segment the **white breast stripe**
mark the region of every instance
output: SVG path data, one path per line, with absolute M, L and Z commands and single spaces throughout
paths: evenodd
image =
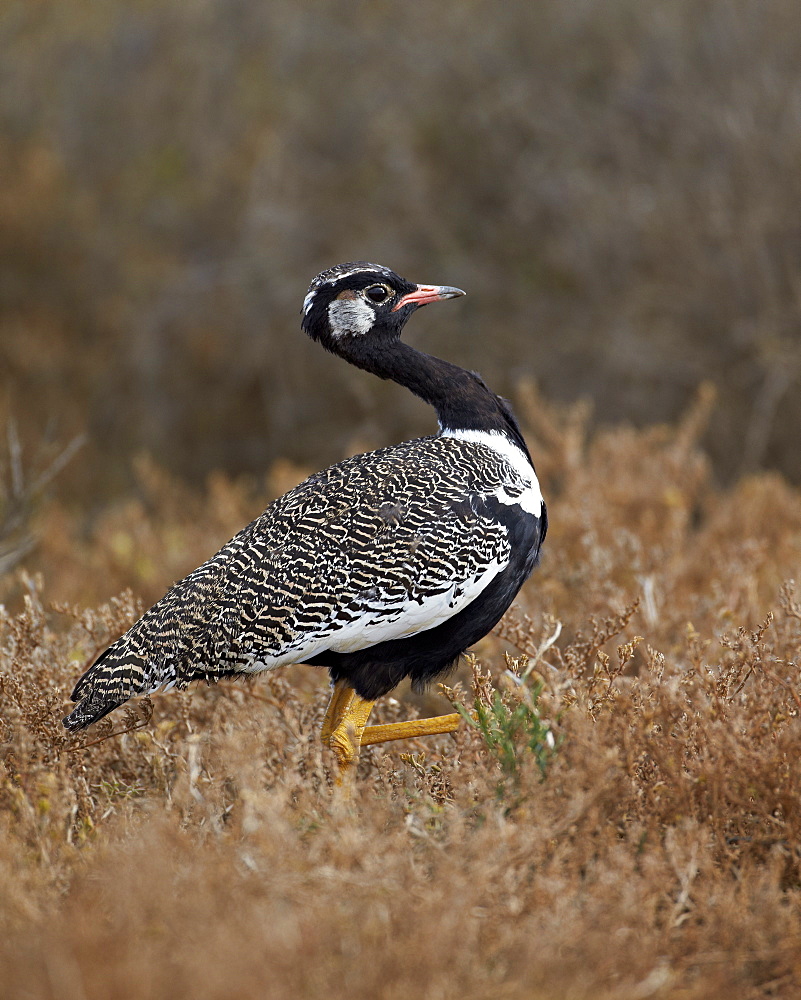
M 506 504 L 519 504 L 522 509 L 539 517 L 542 511 L 543 499 L 536 474 L 524 452 L 506 435 L 498 431 L 466 430 L 442 429 L 440 436 L 459 439 L 484 445 L 503 457 L 516 473 L 515 480 L 510 481 L 510 486 L 517 486 L 523 490 L 519 495 L 509 494 L 501 488 L 495 495 L 500 502 Z

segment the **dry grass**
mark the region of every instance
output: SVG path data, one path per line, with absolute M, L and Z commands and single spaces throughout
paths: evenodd
M 555 412 L 524 386 L 520 398 L 554 517 L 546 559 L 497 636 L 485 642 L 455 696 L 470 706 L 474 698 L 501 722 L 517 717 L 494 753 L 478 730 L 466 726 L 456 736 L 364 752 L 357 792 L 349 804 L 335 797 L 316 735 L 325 700 L 322 675 L 302 667 L 246 685 L 222 685 L 154 699 L 119 713 L 79 739 L 65 737 L 59 724 L 64 699 L 85 660 L 133 619 L 138 603 L 128 594 L 88 611 L 51 607 L 51 599 L 128 583 L 140 594 L 164 585 L 176 567 L 169 538 L 193 560 L 206 554 L 254 501 L 254 487 L 216 478 L 199 498 L 148 466 L 139 469 L 149 488 L 88 535 L 53 506 L 40 523 L 42 566 L 52 565 L 52 579 L 19 578 L 26 592 L 18 613 L 4 612 L 0 626 L 0 978 L 7 996 L 33 998 L 245 997 L 610 998 L 796 997 L 801 989 L 801 686 L 801 605 L 790 579 L 801 567 L 801 496 L 775 475 L 743 479 L 724 491 L 715 488 L 697 441 L 711 399 L 703 392 L 680 426 L 586 434 L 581 408 Z M 123 531 L 138 558 L 117 561 L 110 540 Z M 554 738 L 531 749 L 528 736 L 534 724 Z M 387 700 L 379 714 L 394 719 L 410 709 Z

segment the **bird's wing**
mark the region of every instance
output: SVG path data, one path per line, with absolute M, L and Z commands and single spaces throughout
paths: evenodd
M 406 475 L 396 471 L 380 477 L 363 477 L 363 468 L 348 470 L 350 490 L 324 488 L 318 498 L 294 496 L 301 508 L 297 518 L 289 516 L 296 526 L 278 554 L 260 558 L 249 575 L 262 581 L 242 611 L 242 627 L 223 656 L 238 663 L 241 670 L 307 660 L 327 650 L 350 652 L 435 627 L 469 604 L 509 561 L 509 539 L 505 527 L 489 515 L 481 492 L 467 491 L 458 476 L 443 477 L 441 469 L 417 467 L 411 488 Z M 286 507 L 279 513 L 271 510 L 265 532 L 268 536 L 288 512 Z
M 345 653 L 437 626 L 470 603 L 510 560 L 509 532 L 493 513 L 493 494 L 508 488 L 509 468 L 499 459 L 485 459 L 479 476 L 475 468 L 476 446 L 443 438 L 427 438 L 348 459 L 312 477 L 274 503 L 207 562 L 177 584 L 95 663 L 77 684 L 72 698 L 96 707 L 164 686 L 184 686 L 195 678 L 213 678 L 308 660 L 326 650 Z

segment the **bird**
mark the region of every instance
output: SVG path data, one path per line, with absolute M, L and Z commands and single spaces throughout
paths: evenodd
M 417 350 L 400 338 L 406 323 L 417 308 L 466 294 L 457 287 L 411 283 L 386 266 L 358 260 L 329 268 L 313 279 L 302 306 L 302 330 L 327 351 L 374 376 L 398 383 L 432 406 L 438 419 L 437 433 L 350 457 L 315 474 L 277 500 L 203 564 L 173 586 L 128 631 L 107 648 L 78 680 L 70 698 L 78 704 L 62 721 L 67 731 L 76 732 L 99 720 L 132 697 L 301 663 L 328 668 L 332 690 L 319 735 L 336 757 L 338 784 L 353 776 L 362 745 L 457 730 L 459 714 L 367 727 L 373 705 L 407 677 L 417 692 L 452 669 L 462 655 L 497 624 L 539 560 L 547 529 L 547 512 L 531 456 L 510 404 L 492 391 L 478 374 Z

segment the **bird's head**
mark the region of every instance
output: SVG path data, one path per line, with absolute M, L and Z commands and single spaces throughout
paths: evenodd
M 418 285 L 404 279 L 388 268 L 367 262 L 355 262 L 338 265 L 319 274 L 312 282 L 303 304 L 302 327 L 309 336 L 334 353 L 348 354 L 348 340 L 368 337 L 397 339 L 410 316 L 417 308 L 431 302 L 463 295 L 460 289 L 448 286 Z

